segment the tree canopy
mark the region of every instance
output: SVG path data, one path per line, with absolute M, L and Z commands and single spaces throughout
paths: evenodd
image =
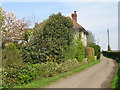
M 25 61 L 28 62 L 36 63 L 41 62 L 50 61 L 54 61 L 59 62 L 64 61 L 65 53 L 67 49 L 70 45 L 70 44 L 72 41 L 74 33 L 73 25 L 72 21 L 68 18 L 64 16 L 60 13 L 56 14 L 54 14 L 50 15 L 48 19 L 43 22 L 41 22 L 43 23 L 38 25 L 40 25 L 38 29 L 38 27 L 34 28 L 34 30 L 32 31 L 34 31 L 32 36 L 29 42 L 29 44 L 28 42 L 23 50 L 24 50 L 24 52 L 23 56 Z
M 1 13 L 0 17 L 3 17 L 2 28 L 2 37 L 4 40 L 8 40 L 12 41 L 21 39 L 22 38 L 23 30 L 24 28 L 28 27 L 30 23 L 29 23 L 24 19 L 26 18 L 16 19 L 16 15 L 12 12 L 7 12 L 1 8 Z
M 88 33 L 87 38 L 88 44 L 93 43 L 95 43 L 95 40 L 94 36 L 91 31 L 88 31 L 89 35 Z

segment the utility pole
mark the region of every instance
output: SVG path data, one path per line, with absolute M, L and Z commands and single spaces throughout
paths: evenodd
M 108 45 L 110 45 L 109 38 L 109 29 L 107 29 L 108 37 Z
M 109 33 L 109 29 L 107 29 L 108 39 L 108 51 L 111 51 L 110 44 Z

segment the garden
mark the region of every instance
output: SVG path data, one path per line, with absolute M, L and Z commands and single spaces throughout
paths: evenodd
M 100 48 L 98 45 L 84 46 L 83 45 L 81 39 L 76 40 L 75 38 L 74 40 L 75 31 L 72 21 L 68 18 L 64 16 L 60 13 L 56 14 L 51 14 L 48 19 L 45 20 L 36 27 L 35 27 L 30 31 L 24 31 L 20 29 L 25 27 L 29 24 L 25 24 L 24 20 L 22 19 L 17 22 L 16 23 L 20 23 L 20 28 L 18 28 L 18 24 L 16 26 L 15 23 L 16 20 L 12 19 L 14 15 L 9 16 L 6 12 L 1 9 L 0 10 L 0 18 L 0 22 L 3 40 L 2 41 L 2 48 L 1 46 L 2 58 L 2 86 L 3 88 L 7 88 L 16 87 L 22 85 L 27 84 L 33 81 L 40 80 L 44 78 L 54 77 L 59 75 L 70 71 L 83 66 L 92 62 L 96 62 L 95 56 L 97 56 L 97 59 L 101 58 L 100 57 Z M 8 25 L 9 25 L 9 21 L 14 24 L 10 24 L 9 29 L 5 27 Z M 20 43 L 14 42 L 17 40 L 22 40 L 22 43 Z M 85 62 L 84 58 L 87 58 L 87 62 Z M 9 17 L 10 20 L 9 20 L 5 17 Z M 6 24 L 8 21 L 7 25 Z

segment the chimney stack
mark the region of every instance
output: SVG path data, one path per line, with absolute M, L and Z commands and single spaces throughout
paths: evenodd
M 35 27 L 38 26 L 38 23 L 35 23 Z
M 74 13 L 71 14 L 73 21 L 74 19 L 77 23 L 77 15 L 75 10 Z

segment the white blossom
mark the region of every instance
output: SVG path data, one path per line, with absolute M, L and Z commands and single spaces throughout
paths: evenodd
M 2 36 L 5 40 L 6 38 L 13 41 L 16 40 L 18 40 L 22 38 L 22 35 L 24 31 L 24 28 L 26 28 L 30 25 L 29 24 L 25 22 L 25 18 L 20 18 L 22 19 L 17 20 L 15 14 L 12 12 L 8 12 L 8 13 L 4 10 L 2 8 L 2 14 L 4 19 L 2 25 Z

